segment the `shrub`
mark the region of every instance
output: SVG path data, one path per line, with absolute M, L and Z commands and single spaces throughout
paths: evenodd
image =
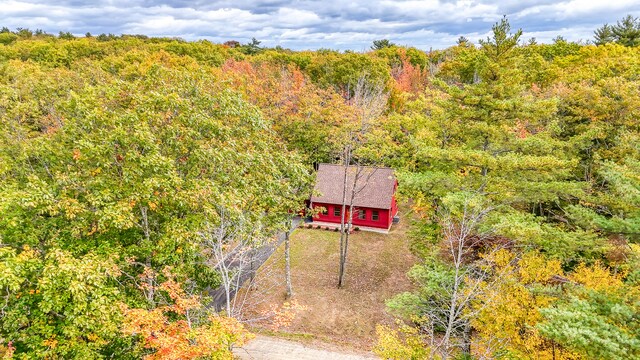
M 8 45 L 16 41 L 18 37 L 18 36 L 12 33 L 0 33 L 0 44 Z
M 339 231 L 339 227 L 338 229 L 337 227 L 333 229 L 334 232 L 338 232 Z
M 353 230 L 356 231 L 360 231 L 360 228 L 356 226 L 356 228 L 355 226 Z

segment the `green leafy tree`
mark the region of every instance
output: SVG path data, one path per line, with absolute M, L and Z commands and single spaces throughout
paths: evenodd
M 574 205 L 568 208 L 569 214 L 581 227 L 603 232 L 609 235 L 617 235 L 625 237 L 635 242 L 640 241 L 640 182 L 636 174 L 640 173 L 640 161 L 628 157 L 618 164 L 610 162 L 604 163 L 599 171 L 602 183 L 607 187 L 598 189 L 598 192 L 589 197 L 580 205 Z
M 640 355 L 640 320 L 637 315 L 640 310 L 638 281 L 614 274 L 600 264 L 589 267 L 582 265 L 578 266 L 574 273 L 568 277 L 573 281 L 567 285 L 565 297 L 553 305 L 540 310 L 545 321 L 537 325 L 541 333 L 565 347 L 581 354 L 586 358 L 612 359 L 635 358 Z
M 261 41 L 259 41 L 255 38 L 252 38 L 251 42 L 248 43 L 242 46 L 241 48 L 244 53 L 248 55 L 253 55 L 258 53 L 262 51 L 262 49 L 259 45 L 261 44 Z
M 561 148 L 568 149 L 571 145 L 561 139 L 555 129 L 557 102 L 552 98 L 538 98 L 523 83 L 523 73 L 515 67 L 522 59 L 515 49 L 520 31 L 514 35 L 508 35 L 509 24 L 504 20 L 494 26 L 494 37 L 483 42 L 482 56 L 486 59 L 478 68 L 479 82 L 463 85 L 435 82 L 440 89 L 429 94 L 433 102 L 425 105 L 423 112 L 430 115 L 419 120 L 422 130 L 416 133 L 417 152 L 416 169 L 405 180 L 409 188 L 424 181 L 429 183 L 426 197 L 439 198 L 452 191 L 470 188 L 483 194 L 497 203 L 510 205 L 500 211 L 517 212 L 519 208 L 558 201 L 582 193 L 584 185 L 573 181 L 573 171 L 577 163 L 565 151 L 556 151 Z M 424 174 L 413 178 L 418 171 Z
M 601 27 L 594 31 L 594 35 L 595 43 L 598 45 L 605 45 L 603 44 L 614 42 L 615 39 L 614 34 L 612 30 L 612 26 L 608 25 L 609 24 L 605 24 Z
M 414 199 L 414 208 L 423 216 L 416 231 L 414 247 L 429 265 L 415 268 L 410 272 L 421 291 L 400 295 L 388 304 L 399 314 L 415 316 L 411 320 L 425 334 L 423 348 L 434 350 L 432 339 L 440 340 L 444 335 L 430 336 L 419 315 L 427 313 L 430 320 L 435 306 L 427 305 L 452 292 L 432 289 L 451 287 L 453 266 L 435 266 L 447 263 L 440 244 L 444 231 L 434 214 L 452 194 L 471 191 L 495 208 L 478 227 L 478 233 L 491 232 L 490 241 L 479 241 L 479 249 L 490 244 L 518 248 L 508 262 L 498 261 L 491 268 L 486 287 L 464 314 L 474 329 L 476 351 L 522 358 L 590 358 L 597 357 L 622 358 L 635 356 L 634 337 L 634 320 L 608 310 L 615 308 L 626 314 L 634 313 L 635 247 L 637 240 L 637 137 L 637 97 L 632 89 L 637 87 L 637 49 L 616 44 L 596 47 L 571 43 L 559 38 L 552 44 L 519 46 L 520 31 L 511 34 L 508 22 L 504 19 L 493 27 L 493 36 L 481 42 L 481 49 L 456 46 L 444 52 L 445 60 L 422 98 L 408 104 L 404 113 L 392 115 L 384 128 L 392 161 L 404 170 L 400 176 L 401 190 Z M 606 263 L 605 269 L 628 274 L 626 290 L 609 296 L 610 304 L 589 318 L 575 311 L 581 306 L 595 307 L 594 300 L 582 295 L 558 293 L 551 284 L 571 282 L 580 263 L 601 263 Z M 586 351 L 589 336 L 601 334 L 600 350 Z M 567 331 L 572 316 L 580 316 L 580 329 L 571 333 Z M 593 291 L 592 284 L 580 284 L 580 291 Z M 462 343 L 464 338 L 461 330 L 455 337 Z M 501 348 L 492 346 L 502 341 L 506 345 Z M 537 278 L 530 273 L 542 273 L 546 276 Z
M 0 33 L 0 42 L 1 44 L 8 45 L 14 42 L 18 39 L 18 35 L 14 34 L 10 32 L 4 32 Z
M 218 271 L 207 262 L 206 249 L 199 234 L 208 224 L 219 222 L 221 207 L 243 214 L 244 228 L 262 230 L 259 238 L 268 238 L 283 227 L 284 215 L 293 208 L 289 183 L 305 180 L 306 166 L 277 139 L 269 123 L 257 109 L 189 57 L 174 56 L 164 51 L 153 52 L 133 51 L 122 56 L 111 57 L 103 63 L 87 61 L 72 70 L 19 61 L 2 76 L 0 88 L 3 111 L 0 129 L 0 208 L 3 214 L 0 224 L 0 237 L 3 247 L 19 256 L 25 247 L 33 250 L 41 259 L 34 262 L 45 268 L 20 274 L 5 297 L 14 297 L 20 284 L 37 284 L 44 278 L 50 288 L 59 290 L 59 297 L 46 293 L 55 306 L 44 308 L 42 316 L 33 312 L 37 303 L 13 307 L 12 317 L 1 317 L 2 338 L 18 344 L 33 338 L 34 344 L 16 346 L 16 355 L 38 357 L 44 340 L 57 333 L 55 345 L 60 356 L 90 358 L 99 353 L 110 356 L 127 347 L 118 343 L 119 339 L 106 335 L 119 321 L 118 311 L 111 308 L 115 301 L 123 301 L 133 307 L 157 307 L 157 277 L 145 275 L 145 269 L 159 270 L 170 265 L 180 279 L 189 279 L 198 292 L 219 285 Z M 78 335 L 99 329 L 97 341 L 89 346 Z M 86 292 L 95 287 L 100 288 L 99 298 L 87 297 Z M 53 319 L 50 326 L 25 325 L 30 333 L 25 336 L 24 324 L 46 322 Z M 75 291 L 80 286 L 83 297 L 76 299 L 63 290 Z M 64 269 L 56 269 L 63 265 L 49 256 L 64 254 Z M 108 266 L 108 276 L 101 278 L 93 274 Z M 136 290 L 141 282 L 148 285 L 142 293 Z M 85 320 L 74 311 L 89 311 Z
M 480 40 L 480 44 L 484 51 L 495 61 L 508 58 L 507 53 L 511 52 L 518 44 L 519 41 L 522 34 L 522 29 L 518 29 L 515 33 L 511 33 L 511 26 L 506 16 L 504 16 L 501 20 L 492 26 L 492 35 L 485 40 Z
M 463 36 L 460 36 L 456 42 L 458 46 L 470 46 L 472 45 L 471 41 L 467 38 Z
M 612 26 L 611 31 L 613 35 L 617 42 L 625 46 L 631 46 L 631 47 L 640 45 L 640 21 L 638 18 L 628 15 L 626 17 L 616 23 L 616 25 Z
M 363 54 L 351 52 L 343 54 L 331 51 L 326 52 L 318 52 L 306 69 L 306 71 L 313 81 L 324 87 L 332 87 L 346 99 L 352 98 L 354 92 L 360 78 L 366 77 L 370 86 L 386 85 L 390 79 L 390 70 L 385 60 L 368 54 Z
M 33 37 L 33 31 L 27 28 L 22 28 L 20 27 L 16 29 L 16 34 L 22 39 L 29 39 Z
M 626 17 L 620 20 L 614 25 L 605 24 L 594 31 L 594 40 L 597 45 L 601 45 L 613 42 L 626 46 L 632 47 L 640 45 L 640 20 L 632 15 L 627 15 Z
M 57 249 L 49 249 L 46 253 L 26 245 L 20 250 L 5 247 L 0 250 L 0 284 L 2 288 L 2 295 L 6 303 L 0 323 L 4 340 L 10 341 L 17 357 L 60 358 L 98 358 L 105 355 L 105 344 L 119 343 L 123 348 L 127 346 L 127 340 L 119 339 L 118 325 L 122 317 L 118 307 L 120 292 L 117 288 L 115 280 L 121 273 L 115 263 L 91 253 L 75 258 L 70 252 Z
M 540 325 L 540 329 L 543 334 L 569 348 L 584 354 L 586 358 L 611 359 L 636 358 L 640 355 L 640 343 L 638 330 L 640 326 L 636 315 L 639 310 L 630 300 L 628 296 L 613 296 L 591 292 L 587 292 L 582 298 L 572 297 L 564 301 L 556 307 L 542 310 L 542 314 L 548 319 L 546 323 Z
M 375 40 L 374 39 L 373 44 L 371 47 L 372 50 L 380 50 L 386 48 L 395 46 L 396 45 L 387 39 L 382 39 L 380 40 Z
M 75 37 L 72 33 L 68 32 L 64 32 L 60 31 L 58 37 L 58 38 L 66 40 L 71 40 L 75 39 Z

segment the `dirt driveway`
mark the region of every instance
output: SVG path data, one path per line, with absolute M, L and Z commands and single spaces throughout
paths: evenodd
M 318 349 L 314 348 L 295 342 L 281 339 L 262 336 L 258 336 L 243 347 L 234 349 L 234 355 L 243 360 L 345 360 L 370 360 L 379 358 L 372 355 L 360 355 L 353 353 L 348 353 Z

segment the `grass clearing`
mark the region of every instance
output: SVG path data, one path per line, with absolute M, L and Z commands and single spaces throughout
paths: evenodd
M 406 273 L 416 260 L 409 250 L 409 243 L 406 235 L 407 219 L 403 218 L 401 223 L 394 226 L 388 235 L 361 231 L 351 234 L 347 263 L 345 288 L 337 289 L 339 249 L 339 233 L 325 230 L 300 228 L 294 231 L 291 237 L 292 280 L 295 300 L 308 308 L 297 316 L 289 327 L 280 331 L 284 337 L 294 337 L 330 343 L 360 350 L 370 351 L 375 341 L 375 324 L 393 325 L 393 317 L 385 312 L 385 301 L 398 293 L 412 289 Z M 266 301 L 250 310 L 258 314 L 270 306 L 285 303 L 284 280 L 284 244 L 265 265 L 273 270 L 268 274 L 275 281 L 281 281 L 283 285 L 271 287 L 266 294 Z

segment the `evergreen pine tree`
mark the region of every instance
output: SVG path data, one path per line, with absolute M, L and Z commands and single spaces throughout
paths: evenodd
M 616 25 L 611 28 L 611 30 L 617 42 L 623 45 L 632 47 L 640 45 L 640 23 L 639 19 L 632 16 L 628 14 L 625 18 L 620 21 L 618 21 Z

